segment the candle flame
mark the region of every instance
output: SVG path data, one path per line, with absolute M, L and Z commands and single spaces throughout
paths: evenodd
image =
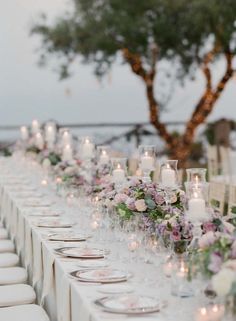
M 203 315 L 203 316 L 207 314 L 207 311 L 205 307 L 203 308 L 201 308 L 200 311 L 201 315 Z
M 102 155 L 107 155 L 107 152 L 104 150 L 102 150 Z
M 121 166 L 118 162 L 117 167 L 117 169 L 121 169 Z
M 146 151 L 145 150 L 144 156 L 148 156 L 148 152 Z
M 199 182 L 199 176 L 197 175 L 195 175 L 194 178 L 195 183 L 198 184 Z
M 169 164 L 167 162 L 166 167 L 168 169 L 170 169 L 171 168 Z
M 86 138 L 85 140 L 85 144 L 89 144 L 90 142 L 89 138 Z
M 217 311 L 219 310 L 217 305 L 214 305 L 212 309 L 213 312 L 215 313 L 219 312 Z

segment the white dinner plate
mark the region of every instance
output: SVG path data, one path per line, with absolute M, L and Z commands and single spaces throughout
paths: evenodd
M 88 248 L 70 247 L 62 247 L 64 248 L 55 249 L 55 251 L 59 254 L 63 256 L 70 257 L 88 259 L 97 259 L 104 258 L 104 250 L 97 249 L 93 248 Z
M 69 221 L 57 219 L 58 218 L 53 218 L 51 219 L 43 219 L 36 222 L 35 225 L 39 227 L 52 228 L 65 228 L 72 227 L 73 225 L 73 223 Z
M 114 283 L 127 281 L 127 280 L 130 275 L 126 272 L 121 270 L 115 269 L 103 268 L 99 268 L 101 269 L 96 269 L 90 270 L 92 269 L 86 270 L 81 270 L 75 271 L 70 273 L 71 276 L 82 282 L 97 283 Z
M 49 235 L 48 238 L 51 241 L 66 241 L 70 242 L 85 241 L 91 236 L 87 235 L 81 235 L 77 233 L 70 232 L 66 232 L 64 233 L 54 233 Z
M 158 312 L 165 305 L 159 301 L 161 300 L 155 299 L 157 298 L 147 296 L 131 294 L 120 295 L 110 296 L 104 297 L 95 301 L 95 305 L 96 304 L 101 307 L 108 312 L 120 314 L 135 315 L 150 313 Z

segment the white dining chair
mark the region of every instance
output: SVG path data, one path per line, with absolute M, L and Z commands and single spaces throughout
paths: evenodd
M 0 311 L 0 320 L 5 321 L 50 321 L 49 318 L 44 310 L 40 306 L 33 304 L 27 304 L 29 305 L 24 305 L 11 307 L 1 308 Z
M 0 240 L 3 240 L 8 238 L 8 232 L 5 228 L 1 227 L 0 228 Z
M 9 267 L 7 268 L 0 268 L 0 285 L 4 285 L 17 284 L 26 283 L 27 279 L 28 278 L 26 269 L 25 269 L 21 267 Z
M 229 189 L 228 206 L 228 214 L 232 214 L 232 213 L 236 214 L 236 185 L 229 185 Z
M 221 174 L 225 176 L 229 175 L 231 174 L 230 157 L 230 148 L 222 146 L 219 147 L 220 162 Z
M 225 204 L 226 188 L 226 184 L 218 182 L 210 182 L 209 189 L 209 202 L 212 207 L 223 215 L 224 213 Z
M 6 285 L 0 286 L 0 308 L 3 307 L 15 306 L 20 305 L 30 304 L 34 303 L 36 299 L 36 295 L 32 287 L 26 284 L 15 284 L 13 285 Z M 2 320 L 1 317 L 0 320 Z
M 19 263 L 19 256 L 13 253 L 0 253 L 0 268 L 4 268 L 17 266 Z
M 0 243 L 0 253 L 13 252 L 15 252 L 15 248 L 14 243 L 10 240 L 1 240 Z
M 207 154 L 208 172 L 208 176 L 210 181 L 211 179 L 211 178 L 218 175 L 219 173 L 218 155 L 217 152 L 217 146 L 213 145 L 208 145 L 207 148 Z

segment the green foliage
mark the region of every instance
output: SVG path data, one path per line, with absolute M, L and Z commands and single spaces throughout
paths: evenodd
M 9 148 L 4 148 L 3 151 L 3 155 L 4 157 L 8 157 L 12 156 L 12 153 Z
M 60 155 L 56 154 L 57 153 L 50 152 L 49 156 L 48 157 L 49 161 L 50 159 L 51 165 L 55 166 L 56 165 L 60 162 L 61 162 L 61 158 Z
M 153 63 L 152 49 L 155 45 L 158 50 L 158 60 L 176 60 L 179 65 L 179 77 L 196 69 L 196 66 L 200 64 L 207 43 L 217 48 L 218 56 L 227 51 L 235 52 L 235 43 L 234 34 L 236 27 L 235 20 L 236 0 L 227 0 L 223 1 L 215 0 L 149 0 L 142 1 L 132 0 L 127 1 L 119 0 L 71 0 L 73 5 L 68 13 L 56 20 L 53 25 L 48 24 L 44 15 L 41 21 L 35 24 L 32 29 L 32 33 L 42 35 L 43 57 L 48 55 L 57 54 L 62 60 L 60 73 L 62 78 L 69 76 L 68 68 L 77 56 L 83 57 L 83 62 L 95 62 L 95 70 L 97 75 L 103 75 L 109 68 L 116 58 L 121 49 L 128 48 L 130 52 L 140 55 L 145 66 L 151 67 Z
M 35 146 L 33 145 L 31 146 L 29 146 L 26 150 L 27 153 L 32 153 L 39 154 L 41 150 Z
M 118 204 L 116 207 L 116 208 L 118 212 L 118 213 L 122 219 L 129 220 L 133 215 L 134 217 L 134 213 L 129 209 L 127 207 L 124 203 L 120 203 L 122 204 Z

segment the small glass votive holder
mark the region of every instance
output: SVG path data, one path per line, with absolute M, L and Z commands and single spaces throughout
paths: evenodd
M 171 277 L 171 292 L 172 296 L 183 297 L 181 298 L 194 296 L 194 291 L 192 283 L 190 279 L 189 278 L 189 269 L 186 263 L 187 262 L 182 259 L 178 260 L 177 258 L 173 264 L 173 265 Z

